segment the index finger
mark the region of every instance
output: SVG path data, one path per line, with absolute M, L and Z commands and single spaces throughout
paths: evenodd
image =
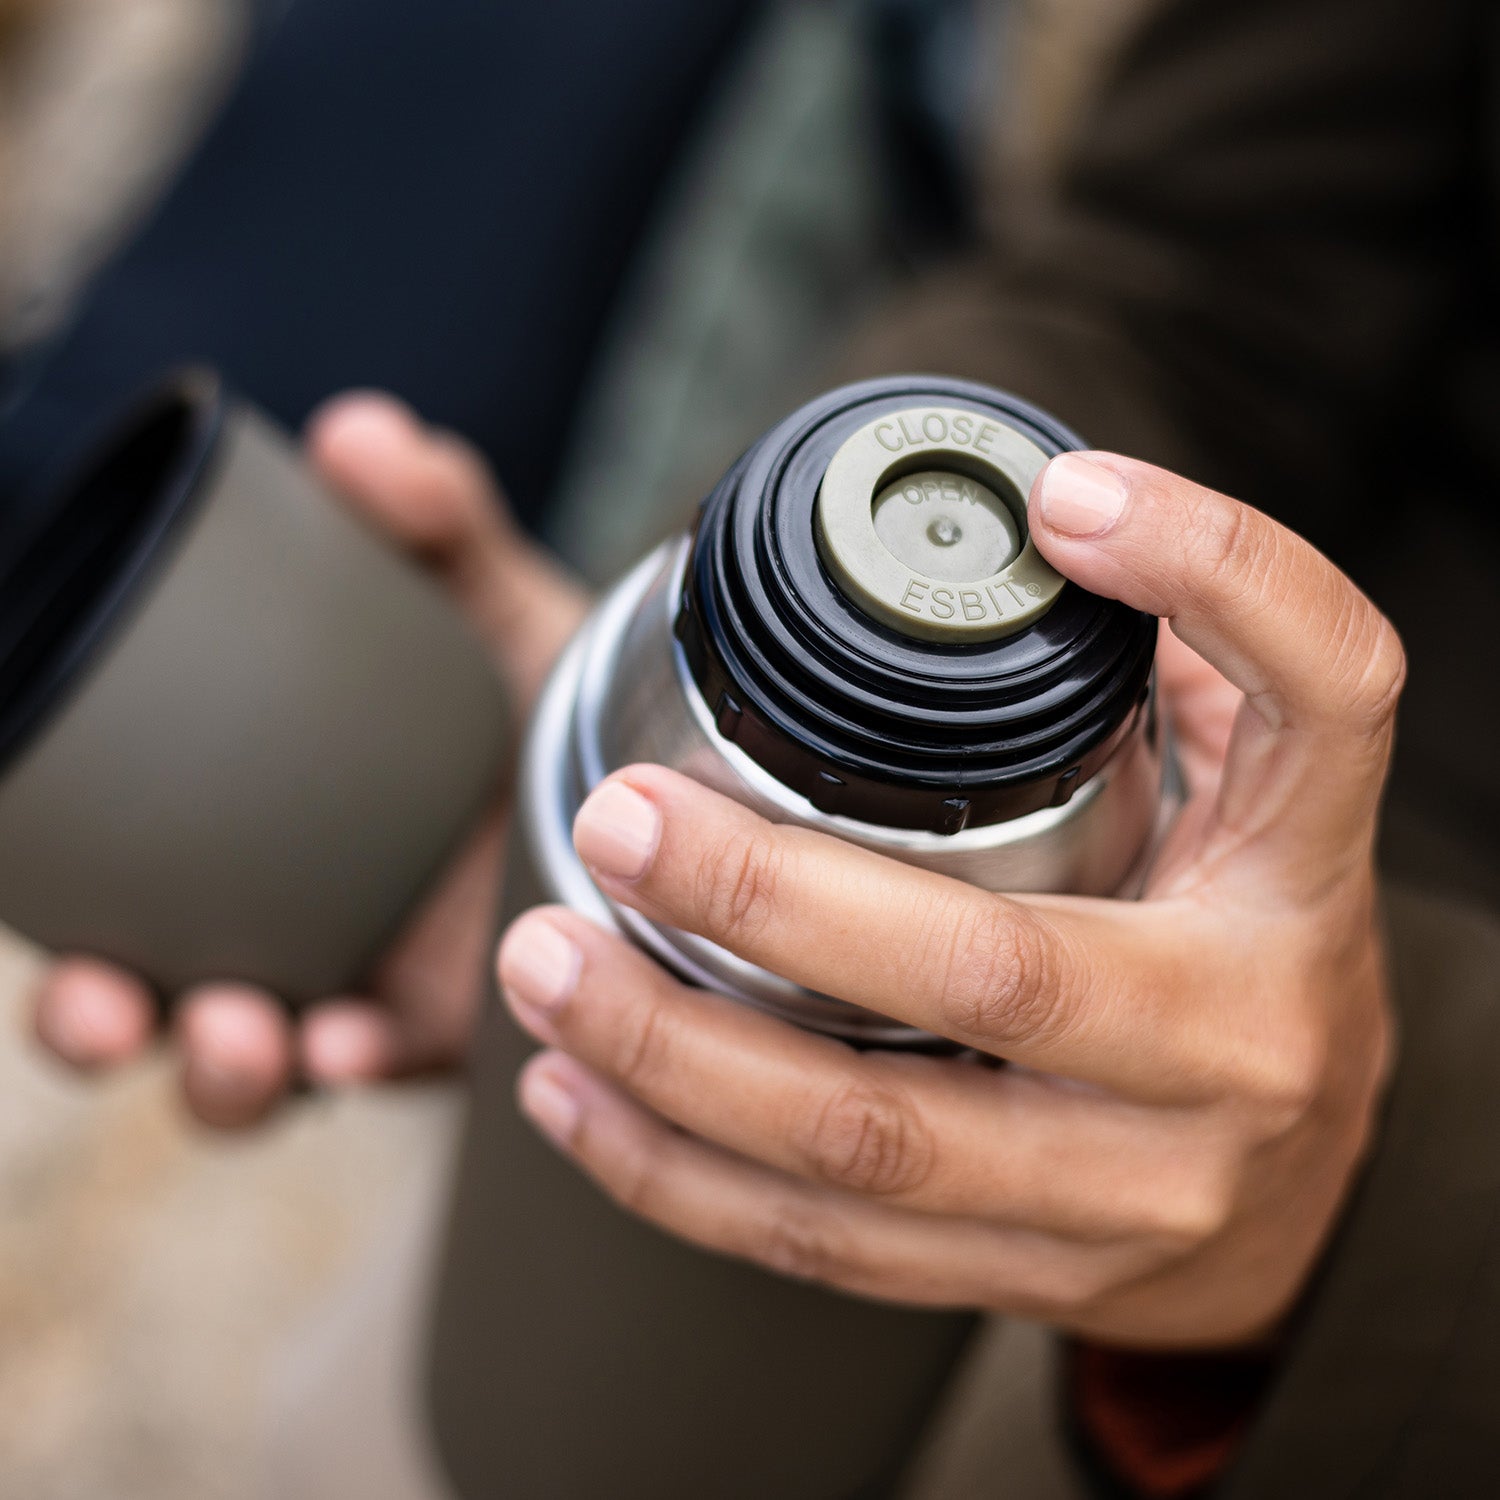
M 1034 1068 L 1126 1090 L 1140 1098 L 1179 1098 L 1214 1086 L 1217 1056 L 1235 1052 L 1234 1024 L 1180 1000 L 1205 973 L 1189 928 L 1176 908 L 1005 898 L 806 829 L 769 823 L 744 807 L 670 770 L 638 765 L 609 779 L 586 801 L 575 824 L 575 845 L 597 882 L 613 898 L 662 924 L 697 933 L 786 978 L 960 1043 Z M 1165 912 L 1173 923 L 1166 942 L 1159 931 Z

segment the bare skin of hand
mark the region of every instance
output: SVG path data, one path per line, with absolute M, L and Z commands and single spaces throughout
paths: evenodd
M 331 997 L 294 1021 L 274 997 L 242 985 L 210 984 L 182 997 L 171 1011 L 186 1100 L 201 1121 L 224 1129 L 255 1124 L 275 1109 L 299 1074 L 318 1084 L 339 1085 L 421 1073 L 449 1066 L 463 1054 L 480 998 L 499 872 L 506 807 L 498 802 L 380 966 L 368 996 Z M 333 399 L 308 423 L 308 458 L 337 495 L 434 575 L 487 646 L 522 718 L 558 652 L 583 615 L 586 597 L 513 525 L 482 459 L 456 436 L 426 427 L 401 402 L 376 393 L 353 393 Z M 158 1011 L 146 987 L 128 974 L 88 958 L 66 958 L 46 971 L 35 999 L 35 1028 L 40 1040 L 64 1061 L 85 1072 L 118 1067 L 152 1046 Z
M 574 843 L 600 885 L 616 900 L 804 984 L 1009 1061 L 1003 1069 L 955 1058 L 858 1052 L 677 982 L 626 943 L 564 909 L 540 908 L 512 926 L 498 956 L 503 989 L 519 1023 L 546 1046 L 518 1080 L 520 1103 L 533 1122 L 620 1203 L 692 1242 L 855 1293 L 905 1303 L 982 1308 L 1028 1316 L 1104 1341 L 1143 1347 L 1218 1347 L 1267 1337 L 1297 1300 L 1368 1149 L 1394 1046 L 1372 848 L 1405 665 L 1396 635 L 1370 602 L 1313 548 L 1251 509 L 1136 461 L 1092 453 L 1054 460 L 1030 500 L 1039 548 L 1068 578 L 1163 618 L 1160 683 L 1192 789 L 1142 902 L 990 894 L 809 831 L 774 825 L 682 776 L 653 766 L 627 769 L 597 788 L 577 818 Z

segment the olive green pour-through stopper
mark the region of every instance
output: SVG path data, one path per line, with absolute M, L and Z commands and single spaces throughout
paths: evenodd
M 825 473 L 816 510 L 819 549 L 840 590 L 861 610 L 910 637 L 948 644 L 978 643 L 1007 636 L 1033 623 L 1053 605 L 1065 581 L 1035 550 L 1026 522 L 1026 499 L 1048 456 L 1023 434 L 982 414 L 956 408 L 923 406 L 895 412 L 865 426 L 843 444 Z

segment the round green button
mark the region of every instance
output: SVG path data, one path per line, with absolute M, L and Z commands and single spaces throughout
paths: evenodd
M 1026 497 L 1049 457 L 1036 443 L 996 419 L 958 408 L 920 406 L 879 418 L 852 436 L 840 449 L 824 475 L 817 507 L 819 551 L 842 592 L 863 611 L 913 638 L 958 644 L 1002 638 L 1035 622 L 1055 601 L 1065 581 L 1034 549 L 1026 523 Z

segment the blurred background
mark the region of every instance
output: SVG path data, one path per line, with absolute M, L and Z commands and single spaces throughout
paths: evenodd
M 66 1078 L 30 1044 L 25 994 L 37 960 L 19 941 L 0 933 L 0 1447 L 0 1493 L 39 1497 L 229 1497 L 248 1493 L 252 1428 L 267 1359 L 277 1337 L 335 1277 L 395 1175 L 414 1169 L 447 1120 L 447 1103 L 421 1091 L 312 1107 L 243 1143 L 213 1140 L 187 1126 L 164 1062 L 96 1086 Z M 89 277 L 149 210 L 228 87 L 246 44 L 251 19 L 244 5 L 223 0 L 4 0 L 0 5 L 0 345 L 8 358 L 59 328 Z
M 568 323 L 545 445 L 528 447 L 465 401 L 484 402 L 483 349 L 464 346 L 457 320 L 485 268 L 387 254 L 430 233 L 402 187 L 432 178 L 392 156 L 390 195 L 381 198 L 382 164 L 358 158 L 358 131 L 327 146 L 329 181 L 360 195 L 288 224 L 254 171 L 242 175 L 244 144 L 338 80 L 334 59 L 385 47 L 418 15 L 454 26 L 526 6 L 363 2 L 362 14 L 335 0 L 0 0 L 0 358 L 5 424 L 0 441 L 0 534 L 44 484 L 62 408 L 79 428 L 139 371 L 118 364 L 96 391 L 66 386 L 67 350 L 100 343 L 207 355 L 289 424 L 345 376 L 387 382 L 477 437 L 495 456 L 528 516 L 590 577 L 606 578 L 654 535 L 680 523 L 705 485 L 762 426 L 820 383 L 821 355 L 894 284 L 963 244 L 969 173 L 994 116 L 972 106 L 1004 94 L 1005 153 L 1019 175 L 1045 176 L 1081 89 L 1129 18 L 1124 0 L 975 0 L 722 6 L 723 27 L 678 62 L 682 144 L 644 160 L 634 201 L 612 215 L 630 229 L 602 248 L 584 312 Z M 165 1059 L 99 1084 L 67 1078 L 31 1044 L 25 995 L 39 956 L 0 932 L 0 1493 L 36 1500 L 233 1500 L 256 1492 L 257 1426 L 285 1337 L 329 1297 L 391 1200 L 442 1174 L 455 1094 L 440 1084 L 307 1102 L 243 1141 L 212 1138 L 186 1123 Z M 287 372 L 256 308 L 287 237 L 348 234 L 368 205 L 384 227 L 338 274 L 454 283 L 454 297 L 371 317 L 348 367 Z M 526 227 L 488 214 L 494 151 L 470 120 L 448 142 L 469 196 L 445 188 L 439 209 L 500 245 Z M 180 257 L 208 176 L 230 195 L 222 220 L 224 277 Z M 413 354 L 406 385 L 379 362 L 387 344 L 422 351 L 458 370 L 451 391 Z M 399 143 L 405 125 L 371 97 L 369 122 Z M 120 336 L 120 305 L 151 321 L 136 340 Z M 202 293 L 172 301 L 162 276 Z

